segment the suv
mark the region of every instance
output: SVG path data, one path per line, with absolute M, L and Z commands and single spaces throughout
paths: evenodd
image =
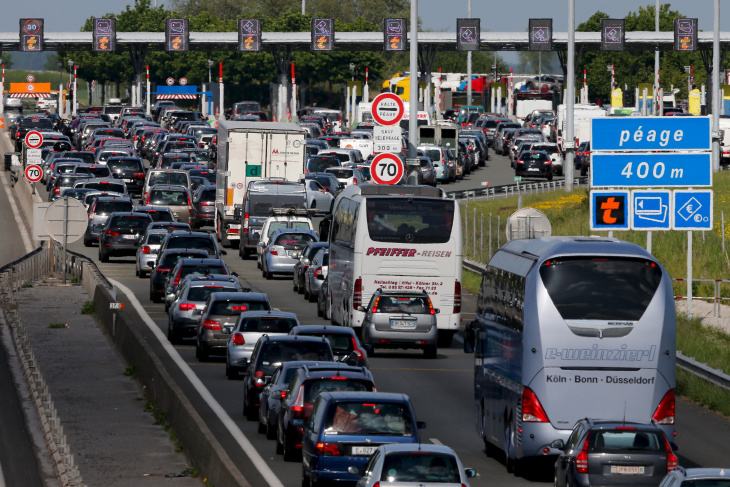
M 381 444 L 390 443 L 418 444 L 422 441 L 418 430 L 425 428 L 425 423 L 415 421 L 415 415 L 408 396 L 404 394 L 373 392 L 322 392 L 314 403 L 310 421 L 304 424 L 302 447 L 303 485 L 317 485 L 324 481 L 357 482 L 361 477 L 359 473 L 351 473 L 352 469 L 362 471 L 372 455 Z
M 186 259 L 177 261 L 167 277 L 165 284 L 165 311 L 168 311 L 170 304 L 175 297 L 179 286 L 183 279 L 190 274 L 207 275 L 215 274 L 230 275 L 237 275 L 235 272 L 231 273 L 222 259 L 212 258 L 203 258 L 199 259 Z
M 180 230 L 174 230 L 170 231 L 167 237 L 163 242 L 160 249 L 160 253 L 170 249 L 198 249 L 206 251 L 211 258 L 219 258 L 227 252 L 219 250 L 215 237 L 209 233 L 205 232 L 186 230 Z
M 149 215 L 129 212 L 122 213 L 112 213 L 109 218 L 99 237 L 99 246 L 98 257 L 101 262 L 108 262 L 110 256 L 124 256 L 135 255 L 140 241 L 148 225 L 152 220 Z
M 155 263 L 152 257 L 146 264 L 153 268 L 150 277 L 150 281 L 149 299 L 155 303 L 161 302 L 165 292 L 165 283 L 170 272 L 178 260 L 185 259 L 204 259 L 208 257 L 208 253 L 204 250 L 196 249 L 171 249 L 164 252 L 160 249 Z
M 243 407 L 243 414 L 249 420 L 253 421 L 258 419 L 258 412 L 260 404 L 260 392 L 269 381 L 277 365 L 284 362 L 305 360 L 328 361 L 333 361 L 333 354 L 328 342 L 324 338 L 289 336 L 274 336 L 262 335 L 257 342 L 244 376 Z
M 291 330 L 299 325 L 296 314 L 287 312 L 267 310 L 268 311 L 247 311 L 241 313 L 235 325 L 230 339 L 227 344 L 226 363 L 226 375 L 229 380 L 237 379 L 240 373 L 246 369 L 256 343 L 261 336 L 265 334 L 269 336 L 289 334 Z
M 325 169 L 325 172 L 332 173 L 338 180 L 340 188 L 344 189 L 348 186 L 362 184 L 366 182 L 366 178 L 358 168 L 354 167 L 330 167 Z
M 562 439 L 553 441 L 550 446 L 561 451 L 555 465 L 554 486 L 559 487 L 575 486 L 586 487 L 591 485 L 626 484 L 628 478 L 632 479 L 632 484 L 651 485 L 658 485 L 663 477 L 678 465 L 678 460 L 673 451 L 672 445 L 656 421 L 649 423 L 634 423 L 623 421 L 597 421 L 587 418 L 577 422 L 565 443 Z
M 456 181 L 456 169 L 453 161 L 449 156 L 447 150 L 437 145 L 418 145 L 418 151 L 422 151 L 424 155 L 430 159 L 434 168 L 436 175 L 436 180 L 443 183 L 454 182 Z
M 379 288 L 373 294 L 367 307 L 361 306 L 358 310 L 366 313 L 362 326 L 362 337 L 363 345 L 370 355 L 374 355 L 375 347 L 390 348 L 422 348 L 427 358 L 436 358 L 438 335 L 436 315 L 440 310 L 433 307 L 430 297 L 425 291 L 417 292 L 384 291 Z
M 153 270 L 154 261 L 161 245 L 168 233 L 166 229 L 150 229 L 148 224 L 148 228 L 142 236 L 136 253 L 135 266 L 135 275 L 143 279 L 147 274 Z
M 659 487 L 726 487 L 730 486 L 730 473 L 727 468 L 686 468 L 678 466 L 667 474 L 659 485 Z
M 146 205 L 157 205 L 168 206 L 172 211 L 178 221 L 190 223 L 192 213 L 193 213 L 191 196 L 187 188 L 182 186 L 164 185 L 156 185 L 149 190 L 147 198 L 145 202 Z
M 145 177 L 146 175 L 144 165 L 141 159 L 137 157 L 112 157 L 107 160 L 106 164 L 111 172 L 113 177 L 123 180 L 126 184 L 128 193 L 133 194 L 141 195 Z
M 176 344 L 180 343 L 183 338 L 194 337 L 200 322 L 200 316 L 195 316 L 195 310 L 202 310 L 208 297 L 214 292 L 241 292 L 242 289 L 238 280 L 235 276 L 227 275 L 195 275 L 187 275 L 179 287 L 175 297 L 170 304 L 168 311 L 168 319 L 167 336 L 171 343 Z
M 142 201 L 147 200 L 148 195 L 151 188 L 156 185 L 178 185 L 186 188 L 190 188 L 190 181 L 189 172 L 182 170 L 160 169 L 150 169 L 147 173 L 142 192 Z
M 376 390 L 375 381 L 370 371 L 364 367 L 353 367 L 336 363 L 311 366 L 304 366 L 296 371 L 290 383 L 280 407 L 276 423 L 276 452 L 283 455 L 285 461 L 298 460 L 301 447 L 304 424 L 310 420 L 313 404 L 319 395 L 324 392 L 343 391 L 350 391 L 371 392 Z
M 266 294 L 250 292 L 221 292 L 210 295 L 201 314 L 200 325 L 197 330 L 196 351 L 196 358 L 202 362 L 207 361 L 210 355 L 225 355 L 227 351 L 227 344 L 240 314 L 245 311 L 267 311 L 272 309 Z
M 88 208 L 88 221 L 86 230 L 83 238 L 83 242 L 86 247 L 90 247 L 92 243 L 98 241 L 101 231 L 109 217 L 109 215 L 115 212 L 131 212 L 133 209 L 133 204 L 131 199 L 126 197 L 100 196 L 95 198 Z
M 271 208 L 271 215 L 264 222 L 257 246 L 257 267 L 261 269 L 261 257 L 263 250 L 267 247 L 270 238 L 276 230 L 283 229 L 306 230 L 313 230 L 313 225 L 307 210 L 303 209 L 285 208 Z

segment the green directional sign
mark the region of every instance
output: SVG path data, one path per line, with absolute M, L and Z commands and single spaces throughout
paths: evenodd
M 520 182 L 522 181 L 522 177 L 520 176 L 515 176 L 514 178 L 515 182 Z
M 247 165 L 246 168 L 246 177 L 260 177 L 261 175 L 261 165 Z

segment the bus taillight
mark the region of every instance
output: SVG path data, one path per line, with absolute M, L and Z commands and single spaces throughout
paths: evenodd
M 353 295 L 352 306 L 355 311 L 362 305 L 362 280 L 363 279 L 359 278 L 355 280 L 353 291 Z
M 671 390 L 666 393 L 656 409 L 652 419 L 656 420 L 659 424 L 666 425 L 672 425 L 675 421 L 675 395 L 673 390 Z
M 548 418 L 540 402 L 532 390 L 528 387 L 524 387 L 522 395 L 522 422 L 549 422 Z
M 453 313 L 460 313 L 461 311 L 461 305 L 462 301 L 461 292 L 461 285 L 459 281 L 455 281 L 455 285 L 454 304 Z

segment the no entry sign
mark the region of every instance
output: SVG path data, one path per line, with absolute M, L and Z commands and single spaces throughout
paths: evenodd
M 375 156 L 371 164 L 371 178 L 378 184 L 384 184 L 393 185 L 399 183 L 403 176 L 405 168 L 402 160 L 398 155 L 389 153 L 382 153 Z
M 373 99 L 372 108 L 372 114 L 373 118 L 378 124 L 388 126 L 398 124 L 403 117 L 405 112 L 405 107 L 403 102 L 400 97 L 392 93 L 381 93 Z
M 36 149 L 40 148 L 43 142 L 43 138 L 41 133 L 37 131 L 29 131 L 25 137 L 25 142 L 28 148 L 32 149 Z

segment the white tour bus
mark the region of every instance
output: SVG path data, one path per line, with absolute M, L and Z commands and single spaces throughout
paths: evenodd
M 522 459 L 559 454 L 550 444 L 560 438 L 566 443 L 575 423 L 583 418 L 649 423 L 655 420 L 673 443 L 675 430 L 675 401 L 676 329 L 674 299 L 670 276 L 650 253 L 639 246 L 614 239 L 593 237 L 545 237 L 539 239 L 511 241 L 494 254 L 483 274 L 475 318 L 465 329 L 464 352 L 474 351 L 476 426 L 488 452 L 498 449 L 504 450 L 508 471 L 521 467 Z
M 448 346 L 461 322 L 462 236 L 459 204 L 447 198 L 441 189 L 426 186 L 376 185 L 365 184 L 348 186 L 336 199 L 332 214 L 328 275 L 331 317 L 332 323 L 353 327 L 358 333 L 365 314 L 357 309 L 367 305 L 373 292 L 380 288 L 384 290 L 426 291 L 440 312 L 437 316 L 439 335 L 439 346 Z

